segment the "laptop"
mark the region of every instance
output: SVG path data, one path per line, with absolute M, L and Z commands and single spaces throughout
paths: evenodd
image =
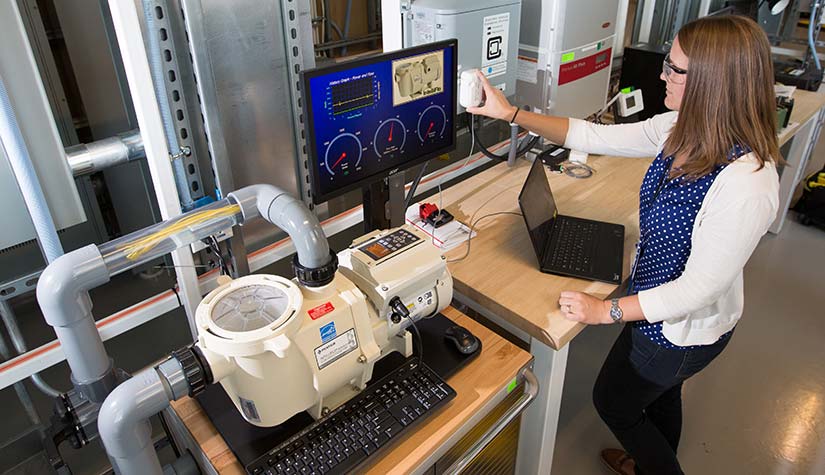
M 616 224 L 573 217 L 559 214 L 541 160 L 534 160 L 518 199 L 521 210 L 542 272 L 618 284 L 621 282 L 624 242 L 624 226 Z

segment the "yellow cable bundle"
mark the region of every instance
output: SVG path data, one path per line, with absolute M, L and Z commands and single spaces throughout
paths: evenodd
M 236 204 L 217 209 L 192 212 L 176 222 L 163 229 L 124 245 L 119 250 L 126 253 L 126 257 L 130 260 L 136 260 L 157 246 L 159 242 L 190 227 L 212 220 L 234 215 L 240 212 L 240 206 Z

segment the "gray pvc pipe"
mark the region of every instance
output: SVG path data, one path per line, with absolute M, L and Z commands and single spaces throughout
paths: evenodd
M 96 327 L 91 311 L 93 305 L 87 291 L 109 281 L 109 274 L 102 257 L 95 245 L 89 245 L 64 255 L 52 262 L 42 273 L 38 283 L 36 292 L 39 305 L 48 324 L 54 328 L 72 372 L 73 380 L 82 387 L 104 379 L 112 370 L 112 365 Z M 99 396 L 83 393 L 94 402 L 99 402 Z
M 151 425 L 148 419 L 169 405 L 169 399 L 157 371 L 153 368 L 140 372 L 114 389 L 106 399 L 101 407 L 98 417 L 98 425 L 99 433 L 116 473 L 125 475 L 134 474 L 161 475 L 163 471 L 151 440 Z
M 67 159 L 74 176 L 81 176 L 112 167 L 113 166 L 144 158 L 145 154 L 142 138 L 138 128 L 118 135 L 86 144 L 75 145 L 66 149 Z
M 327 264 L 330 260 L 330 251 L 327 239 L 317 217 L 297 198 L 277 187 L 270 185 L 252 185 L 233 192 L 228 195 L 238 203 L 241 207 L 245 222 L 255 217 L 260 216 L 286 232 L 292 240 L 296 248 L 300 264 L 309 268 L 316 268 Z
M 148 43 L 147 56 L 153 85 L 170 155 L 181 153 L 181 148 L 177 139 L 177 134 L 169 105 L 165 82 L 164 70 L 158 31 L 156 25 L 154 4 L 153 0 L 142 0 L 144 16 L 146 22 Z M 183 162 L 180 158 L 171 161 L 175 180 L 183 210 L 191 209 L 194 205 L 186 178 L 186 174 Z
M 519 126 L 511 123 L 510 125 L 511 129 L 510 145 L 509 146 L 507 163 L 509 168 L 515 166 L 517 158 L 517 153 L 519 146 L 519 141 L 518 136 L 519 130 Z
M 47 262 L 51 262 L 64 253 L 63 249 L 57 234 L 56 228 L 31 160 L 2 77 L 0 77 L 0 145 L 4 148 L 37 234 L 37 238 Z
M 151 439 L 151 427 L 149 418 L 168 407 L 171 400 L 175 400 L 177 395 L 186 394 L 188 386 L 184 378 L 174 378 L 174 381 L 162 376 L 157 368 L 148 368 L 139 372 L 130 379 L 122 383 L 110 393 L 101 407 L 98 418 L 98 427 L 99 433 L 116 473 L 123 475 L 161 475 L 163 471 Z M 163 365 L 177 364 L 177 372 L 183 372 L 177 360 L 167 360 Z

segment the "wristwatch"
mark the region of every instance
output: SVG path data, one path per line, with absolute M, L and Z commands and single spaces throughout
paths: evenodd
M 613 323 L 617 323 L 621 321 L 623 316 L 623 312 L 619 306 L 619 299 L 614 297 L 611 301 L 611 308 L 609 313 Z

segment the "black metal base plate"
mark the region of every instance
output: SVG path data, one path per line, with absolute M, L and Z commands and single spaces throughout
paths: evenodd
M 313 422 L 313 418 L 306 412 L 299 413 L 279 426 L 263 428 L 248 423 L 238 412 L 227 394 L 218 383 L 207 387 L 196 399 L 243 466 L 247 465 L 263 454 L 289 438 Z M 461 354 L 452 343 L 444 338 L 444 331 L 455 323 L 440 313 L 433 317 L 417 322 L 422 340 L 424 355 L 424 362 L 443 379 L 448 378 L 476 357 L 481 351 L 481 344 L 475 353 L 468 355 Z M 377 381 L 404 362 L 405 358 L 398 353 L 393 352 L 376 363 L 373 373 L 373 381 Z

